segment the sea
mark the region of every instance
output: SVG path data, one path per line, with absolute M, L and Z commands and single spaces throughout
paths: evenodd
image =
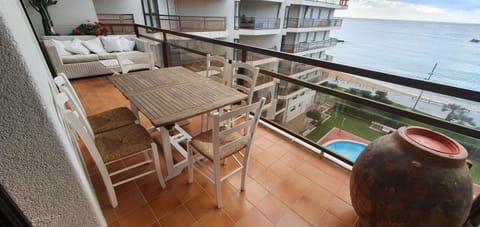
M 472 24 L 437 22 L 348 18 L 344 18 L 341 29 L 331 31 L 330 36 L 345 41 L 340 43 L 334 48 L 327 51 L 328 54 L 333 56 L 333 62 L 348 65 L 389 73 L 401 76 L 424 80 L 430 76 L 430 81 L 437 83 L 463 88 L 475 91 L 480 91 L 480 43 L 469 42 L 473 39 L 480 39 L 480 24 Z M 468 115 L 473 118 L 477 126 L 480 126 L 480 103 L 436 94 L 389 84 L 384 85 L 395 87 L 404 92 L 408 92 L 412 97 L 391 93 L 388 98 L 407 106 L 413 106 L 416 100 L 415 96 L 423 95 L 415 108 L 443 118 L 449 112 L 441 112 L 441 106 L 446 103 L 458 103 L 469 110 Z M 437 65 L 432 73 L 435 63 Z

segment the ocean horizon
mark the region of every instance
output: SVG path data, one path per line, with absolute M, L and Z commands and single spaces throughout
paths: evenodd
M 431 82 L 448 85 L 480 92 L 480 43 L 469 42 L 472 38 L 480 39 L 480 24 L 402 20 L 371 19 L 357 18 L 344 18 L 341 29 L 331 31 L 330 36 L 344 41 L 337 44 L 335 48 L 326 51 L 333 56 L 333 62 L 392 74 L 400 76 L 423 80 L 428 78 L 435 64 L 437 65 L 430 79 Z M 457 103 L 477 113 L 470 114 L 480 126 L 480 107 L 479 103 L 441 95 L 425 91 L 422 97 L 442 103 Z M 384 85 L 396 87 L 413 95 L 419 94 L 421 90 L 402 87 L 396 85 L 386 84 Z M 410 105 L 411 101 L 402 98 L 402 104 Z M 436 115 L 443 115 L 436 110 Z M 431 112 L 427 107 L 424 111 Z

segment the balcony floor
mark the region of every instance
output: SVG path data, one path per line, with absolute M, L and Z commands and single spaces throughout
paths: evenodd
M 152 174 L 116 188 L 119 204 L 117 208 L 111 208 L 103 183 L 93 162 L 87 153 L 85 147 L 81 146 L 89 174 L 105 217 L 110 226 L 297 226 L 352 226 L 358 218 L 352 207 L 349 194 L 349 172 L 309 152 L 260 125 L 255 136 L 245 192 L 239 191 L 240 173 L 235 174 L 222 184 L 223 208 L 216 209 L 214 186 L 197 173 L 192 184 L 187 184 L 186 169 L 182 174 L 167 182 L 167 188 L 162 190 L 158 181 Z M 128 106 L 128 102 L 106 77 L 94 77 L 96 78 L 81 79 L 72 81 L 88 115 L 97 113 L 117 106 Z M 199 119 L 194 117 L 185 127 L 188 132 L 193 134 L 198 133 Z M 113 170 L 129 162 L 129 159 L 109 167 Z M 233 159 L 221 168 L 226 169 L 233 168 Z M 149 121 L 142 116 L 142 125 L 150 127 Z M 154 133 L 155 140 L 160 143 L 160 136 Z M 176 160 L 181 159 L 177 153 Z M 153 168 L 149 166 L 141 168 Z

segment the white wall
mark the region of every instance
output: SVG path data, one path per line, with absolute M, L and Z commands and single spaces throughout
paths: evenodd
M 50 91 L 51 84 L 51 75 L 19 1 L 0 0 L 0 48 L 1 52 L 0 59 L 0 112 L 0 181 L 14 201 L 34 226 L 106 226 L 102 213 L 73 148 L 66 138 L 67 136 L 61 125 Z
M 80 24 L 84 23 L 88 20 L 93 21 L 97 20 L 96 12 L 92 0 L 59 0 L 56 5 L 51 5 L 48 9 L 54 25 L 55 32 L 62 34 L 70 34 L 72 30 Z M 28 2 L 28 0 L 23 0 L 28 13 L 35 27 L 35 30 L 40 37 L 44 35 L 40 14 L 36 11 L 33 8 Z M 8 5 L 9 4 L 14 1 L 9 1 Z
M 92 0 L 97 14 L 105 13 L 120 14 L 134 14 L 135 23 L 145 25 L 145 23 L 142 6 L 141 1 L 139 0 L 131 1 L 133 0 Z

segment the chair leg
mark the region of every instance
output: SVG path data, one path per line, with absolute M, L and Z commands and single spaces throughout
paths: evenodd
M 215 181 L 216 197 L 217 203 L 217 208 L 221 208 L 222 207 L 221 194 L 222 194 L 221 192 L 220 169 L 220 159 L 219 161 L 218 159 L 214 161 L 214 165 L 215 171 L 214 169 Z
M 157 145 L 155 142 L 152 142 L 151 145 L 151 150 L 154 161 L 155 168 L 160 184 L 162 188 L 166 188 L 166 186 L 163 174 L 162 174 L 160 162 L 158 154 L 158 150 Z
M 250 155 L 250 146 L 247 146 L 247 150 L 245 151 L 244 160 L 243 168 L 242 172 L 241 187 L 241 191 L 244 191 L 245 189 L 245 184 L 248 171 Z
M 190 147 L 190 141 L 187 141 L 187 150 L 188 154 L 187 158 L 188 162 L 188 183 L 192 183 L 193 181 L 193 170 L 194 160 L 193 153 Z
M 113 208 L 115 208 L 118 206 L 118 202 L 114 189 L 112 182 L 105 165 L 97 165 L 99 171 L 104 182 L 110 202 Z

